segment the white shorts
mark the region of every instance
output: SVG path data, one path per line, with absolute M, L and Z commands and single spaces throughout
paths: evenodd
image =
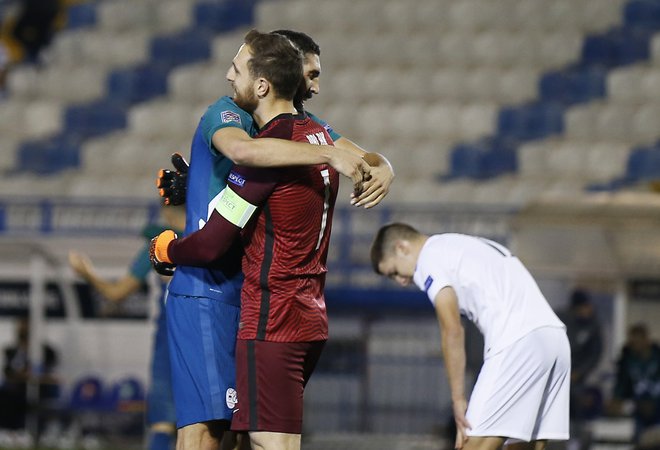
M 571 362 L 570 347 L 565 330 L 561 328 L 546 327 L 535 330 L 501 351 L 485 360 L 469 401 L 466 417 L 473 428 L 466 433 L 470 436 L 499 436 L 523 441 L 544 440 L 565 440 L 569 438 L 569 398 Z

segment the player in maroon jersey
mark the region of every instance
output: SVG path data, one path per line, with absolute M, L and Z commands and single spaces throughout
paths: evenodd
M 191 265 L 207 265 L 225 253 L 240 233 L 244 246 L 243 269 L 245 276 L 241 297 L 241 323 L 236 351 L 238 400 L 232 424 L 234 430 L 248 430 L 253 447 L 267 449 L 300 449 L 304 388 L 315 366 L 328 335 L 328 326 L 323 291 L 333 211 L 338 189 L 338 173 L 327 164 L 270 169 L 235 166 L 230 173 L 227 184 L 209 220 L 202 229 L 182 239 L 175 239 L 174 233 L 163 233 L 152 242 L 152 258 L 158 262 Z M 234 59 L 227 76 L 234 89 L 234 99 L 240 107 L 251 113 L 260 130 L 258 137 L 276 137 L 322 145 L 333 145 L 332 140 L 325 128 L 294 108 L 293 99 L 302 78 L 302 57 L 293 46 L 290 59 L 269 57 L 270 48 L 283 42 L 273 42 L 273 34 L 263 34 L 253 30 L 246 36 L 244 45 Z

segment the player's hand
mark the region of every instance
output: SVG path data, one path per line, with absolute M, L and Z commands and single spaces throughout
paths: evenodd
M 370 164 L 370 176 L 362 184 L 363 192 L 351 194 L 351 204 L 359 207 L 362 206 L 366 209 L 372 208 L 380 203 L 388 193 L 395 176 L 392 166 L 385 160 L 380 157 L 380 155 L 373 153 L 366 153 L 363 159 Z
M 159 275 L 172 276 L 176 266 L 170 259 L 167 252 L 169 244 L 178 237 L 172 230 L 165 230 L 151 240 L 149 252 L 151 264 Z
M 88 257 L 81 253 L 74 251 L 70 251 L 68 257 L 69 264 L 74 271 L 81 277 L 85 278 L 93 271 L 92 264 Z
M 186 188 L 189 165 L 182 155 L 178 153 L 174 153 L 171 158 L 171 162 L 176 170 L 174 171 L 163 169 L 160 170 L 156 182 L 160 196 L 164 198 L 164 203 L 168 205 L 179 205 L 185 203 L 186 197 Z
M 455 443 L 454 448 L 457 449 L 462 449 L 465 444 L 469 438 L 467 434 L 467 429 L 471 429 L 471 426 L 467 419 L 465 414 L 467 410 L 467 403 L 465 400 L 453 401 L 453 411 L 457 430 Z
M 372 169 L 366 161 L 354 152 L 337 147 L 336 146 L 330 154 L 330 159 L 329 164 L 342 175 L 346 176 L 352 180 L 354 188 L 353 195 L 360 195 L 363 190 L 363 184 L 364 180 L 370 177 L 370 173 Z

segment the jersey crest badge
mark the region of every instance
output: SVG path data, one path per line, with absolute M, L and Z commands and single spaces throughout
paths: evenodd
M 237 395 L 237 391 L 233 388 L 228 388 L 226 392 L 226 404 L 229 409 L 234 409 L 238 402 Z
M 241 119 L 239 114 L 233 111 L 226 110 L 221 112 L 221 119 L 222 123 L 236 122 L 241 125 Z

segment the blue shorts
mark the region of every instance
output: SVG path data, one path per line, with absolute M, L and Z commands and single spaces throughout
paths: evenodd
M 231 420 L 236 401 L 235 380 L 235 348 L 241 307 L 220 300 L 203 297 L 180 296 L 170 292 L 167 298 L 166 307 L 174 399 L 178 429 L 191 424 L 214 420 Z
M 162 298 L 159 299 L 160 307 L 153 339 L 153 344 L 149 390 L 147 394 L 147 402 L 146 421 L 147 425 L 162 422 L 175 423 L 176 419 L 172 389 L 171 374 L 166 315 Z

